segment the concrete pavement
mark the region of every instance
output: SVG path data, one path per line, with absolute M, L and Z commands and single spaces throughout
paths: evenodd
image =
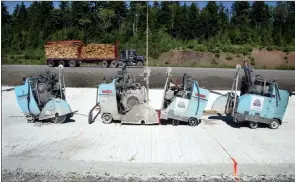
M 243 126 L 235 126 L 228 122 L 215 119 L 209 120 L 204 115 L 203 122 L 198 126 L 193 128 L 186 125 L 180 125 L 175 127 L 170 124 L 145 126 L 131 125 L 122 125 L 118 123 L 113 123 L 109 125 L 101 123 L 99 119 L 90 126 L 87 121 L 87 115 L 90 109 L 95 103 L 96 90 L 91 88 L 66 88 L 67 99 L 73 110 L 79 110 L 71 122 L 63 124 L 28 124 L 22 115 L 17 105 L 13 91 L 2 93 L 2 168 L 9 170 L 21 169 L 25 171 L 46 171 L 65 174 L 72 172 L 83 174 L 97 174 L 110 177 L 131 176 L 141 179 L 147 179 L 153 177 L 157 179 L 171 179 L 181 180 L 185 179 L 212 180 L 214 176 L 219 175 L 218 180 L 226 176 L 225 181 L 234 180 L 234 171 L 240 177 L 246 180 L 254 180 L 248 175 L 295 175 L 295 125 L 294 120 L 295 98 L 291 97 L 283 123 L 278 130 L 273 130 L 263 127 L 253 130 Z M 163 90 L 150 90 L 151 105 L 155 108 L 159 108 Z M 209 96 L 214 99 L 214 94 Z M 233 170 L 235 166 L 237 171 Z

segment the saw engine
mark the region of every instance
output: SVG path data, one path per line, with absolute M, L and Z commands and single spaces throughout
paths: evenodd
M 131 78 L 130 74 L 126 71 L 126 68 L 123 68 L 123 70 L 118 72 L 114 79 L 116 80 L 115 82 L 116 90 L 116 94 L 118 105 L 118 109 L 119 113 L 123 113 L 130 110 L 133 106 L 139 103 L 144 103 L 146 100 L 146 88 L 139 83 L 136 83 L 134 78 Z
M 30 79 L 30 84 L 32 88 L 33 94 L 40 107 L 42 107 L 46 105 L 51 99 L 58 98 L 64 98 L 64 91 L 62 88 L 64 87 L 60 87 L 60 84 L 56 75 L 54 72 L 49 72 L 49 71 L 45 73 L 47 74 L 41 75 L 40 75 L 37 77 Z
M 171 78 L 169 80 L 167 87 L 165 91 L 164 102 L 164 108 L 168 108 L 166 107 L 171 104 L 176 97 L 182 98 L 189 99 L 191 95 L 193 84 L 193 83 L 188 77 L 185 73 L 182 78 L 182 83 L 180 83 L 179 79 Z

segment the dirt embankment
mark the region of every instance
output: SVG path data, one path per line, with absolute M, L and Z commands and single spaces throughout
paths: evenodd
M 245 59 L 251 62 L 256 68 L 275 69 L 273 68 L 295 67 L 295 52 L 291 52 L 287 53 L 278 50 L 270 51 L 263 49 L 253 49 L 250 55 L 245 56 L 241 54 L 224 53 L 224 52 L 219 53 L 203 52 L 199 52 L 191 50 L 172 50 L 168 52 L 161 54 L 159 58 L 155 60 L 151 60 L 151 63 L 156 66 L 162 66 L 166 65 L 173 66 L 193 66 L 191 67 L 198 66 L 219 66 L 223 65 L 225 67 L 233 67 L 237 64 L 242 64 Z

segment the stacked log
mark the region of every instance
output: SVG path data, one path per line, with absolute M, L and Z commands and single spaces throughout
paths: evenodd
M 84 58 L 95 58 L 99 59 L 110 58 L 115 58 L 115 46 L 110 44 L 90 44 L 86 46 L 84 46 L 81 50 L 81 57 Z
M 47 59 L 48 58 L 78 58 L 78 51 L 79 45 L 70 44 L 66 43 L 59 43 L 57 44 L 53 44 L 45 45 L 45 50 Z

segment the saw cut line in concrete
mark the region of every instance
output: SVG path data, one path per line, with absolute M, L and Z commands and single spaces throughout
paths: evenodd
M 230 158 L 232 160 L 233 164 L 233 174 L 237 181 L 239 181 L 239 178 L 237 174 L 238 172 L 238 164 L 236 160 L 235 161 L 234 157 L 232 157 L 229 153 L 221 144 L 212 134 L 209 130 L 207 130 L 206 126 L 205 128 L 207 131 L 214 139 L 219 145 L 226 153 Z

